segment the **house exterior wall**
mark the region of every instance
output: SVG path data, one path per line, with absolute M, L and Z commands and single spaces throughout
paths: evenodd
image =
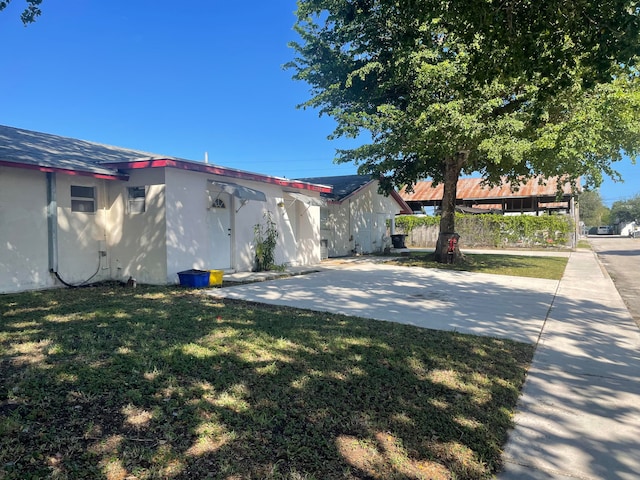
M 131 275 L 139 283 L 155 284 L 167 284 L 166 215 L 164 169 L 147 169 L 142 171 L 130 171 L 129 182 L 108 182 L 110 223 L 107 234 L 108 254 L 108 263 L 112 280 L 126 281 Z M 131 187 L 145 187 L 144 212 L 137 212 L 131 208 L 129 201 L 129 191 Z
M 243 205 L 237 198 L 231 197 L 229 212 L 231 219 L 231 270 L 248 271 L 254 268 L 254 225 L 265 223 L 264 215 L 269 211 L 279 233 L 275 257 L 276 263 L 293 265 L 318 263 L 320 259 L 319 234 L 319 207 L 301 207 L 299 202 L 288 208 L 282 187 L 265 183 L 233 178 L 221 177 L 174 169 L 166 169 L 166 215 L 167 283 L 178 282 L 177 272 L 190 269 L 217 269 L 217 246 L 210 241 L 210 228 L 208 208 L 210 200 L 209 185 L 212 180 L 238 184 L 263 192 L 267 198 L 267 202 L 249 201 Z
M 178 283 L 177 272 L 190 269 L 217 269 L 218 247 L 210 241 L 209 180 L 237 183 L 264 192 L 267 202 L 250 201 L 244 205 L 232 196 L 229 207 L 231 222 L 231 270 L 250 271 L 254 266 L 254 226 L 265 222 L 264 213 L 270 212 L 279 234 L 275 256 L 276 264 L 305 265 L 320 263 L 319 226 L 320 209 L 316 206 L 309 206 L 286 195 L 281 186 L 262 182 L 216 176 L 172 168 L 148 168 L 129 171 L 129 181 L 108 180 L 87 176 L 54 174 L 57 198 L 57 270 L 64 281 L 71 284 L 109 280 L 126 281 L 130 275 L 140 283 L 159 284 Z M 0 167 L 0 289 L 1 293 L 54 287 L 61 285 L 49 271 L 47 211 L 47 174 L 27 169 Z M 72 212 L 71 186 L 95 188 L 95 212 Z M 130 187 L 145 187 L 144 212 L 130 211 L 129 192 Z M 319 196 L 319 193 L 303 191 L 304 195 Z
M 57 210 L 58 223 L 57 230 L 58 272 L 61 278 L 69 284 L 79 284 L 111 279 L 107 260 L 99 252 L 107 250 L 107 234 L 109 226 L 109 209 L 107 181 L 91 177 L 56 174 Z M 88 213 L 72 211 L 71 186 L 90 187 L 95 188 L 95 211 Z
M 47 198 L 45 173 L 6 167 L 0 167 L 0 293 L 6 293 L 51 287 L 54 283 L 48 269 L 47 216 L 46 212 Z
M 353 230 L 351 223 L 350 206 L 350 200 L 346 200 L 340 204 L 330 203 L 326 206 L 327 212 L 327 216 L 326 223 L 321 231 L 321 238 L 328 240 L 328 257 L 337 257 L 349 255 L 353 252 L 354 247 Z
M 354 196 L 351 202 L 351 210 L 353 231 L 356 253 L 367 253 L 382 252 L 387 241 L 390 245 L 386 222 L 400 212 L 400 207 L 391 197 L 387 197 L 378 193 L 378 182 L 372 182 Z
M 326 224 L 321 233 L 322 238 L 328 239 L 328 252 L 330 257 L 335 257 L 349 255 L 354 253 L 363 254 L 381 252 L 391 244 L 387 229 L 387 222 L 401 211 L 400 207 L 393 198 L 379 194 L 377 190 L 378 186 L 377 182 L 372 182 L 366 186 L 338 204 L 334 203 L 328 205 L 328 216 Z
M 0 167 L 0 243 L 3 247 L 0 251 L 0 292 L 21 291 L 53 287 L 60 284 L 49 270 L 49 232 L 47 214 L 47 174 L 37 171 Z M 55 239 L 52 244 L 57 256 L 55 267 L 61 279 L 71 285 L 110 279 L 109 265 L 100 252 L 107 250 L 106 235 L 108 228 L 108 201 L 106 181 L 90 177 L 52 174 L 55 184 L 57 211 L 57 225 Z M 94 187 L 95 212 L 72 212 L 71 186 Z
M 280 235 L 278 244 L 281 258 L 276 251 L 276 262 L 293 266 L 300 265 L 312 265 L 320 262 L 320 244 L 318 240 L 320 236 L 320 207 L 306 204 L 289 196 L 285 193 L 282 199 L 276 197 L 277 202 L 283 205 L 276 208 L 277 216 L 280 223 L 279 231 Z M 304 191 L 305 195 L 314 195 Z M 278 193 L 282 197 L 282 192 Z
M 211 249 L 207 241 L 208 236 L 207 225 L 207 180 L 206 176 L 174 169 L 165 169 L 166 235 L 167 274 L 165 282 L 170 283 L 178 283 L 177 273 L 184 270 L 195 269 L 213 269 L 216 267 L 210 263 Z

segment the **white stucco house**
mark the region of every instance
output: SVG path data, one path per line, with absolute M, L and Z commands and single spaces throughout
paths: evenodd
M 636 233 L 639 229 L 639 225 L 634 221 L 630 222 L 620 222 L 615 226 L 621 236 L 632 236 L 637 235 Z
M 368 175 L 349 175 L 344 176 L 317 177 L 301 179 L 302 181 L 331 187 L 330 191 L 323 191 L 320 195 L 328 202 L 320 210 L 320 232 L 323 257 L 337 257 L 355 254 L 364 254 L 382 252 L 391 245 L 390 235 L 395 216 L 399 214 L 412 214 L 411 209 L 395 190 L 389 196 L 378 193 L 379 181 Z
M 276 260 L 279 264 L 302 265 L 319 263 L 321 257 L 320 234 L 320 195 L 331 193 L 331 187 L 304 181 L 290 180 L 213 165 L 4 126 L 0 126 L 0 293 L 55 287 L 63 282 L 74 285 L 105 280 L 125 280 L 132 275 L 139 283 L 158 284 L 178 283 L 177 272 L 190 269 L 248 271 L 254 264 L 254 225 L 264 223 L 264 213 L 270 212 L 279 232 Z

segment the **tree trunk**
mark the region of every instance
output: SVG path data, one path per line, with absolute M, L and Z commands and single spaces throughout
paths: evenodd
M 457 192 L 457 184 L 462 168 L 467 157 L 467 153 L 458 153 L 456 156 L 446 159 L 444 163 L 444 190 L 441 208 L 440 232 L 436 246 L 435 255 L 435 261 L 442 263 L 454 262 L 460 255 L 458 244 L 459 237 L 455 231 L 455 212 Z M 450 247 L 449 243 L 454 234 L 456 236 L 456 240 L 452 256 L 449 251 Z

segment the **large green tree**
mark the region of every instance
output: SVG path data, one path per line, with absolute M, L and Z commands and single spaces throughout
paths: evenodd
M 614 202 L 611 209 L 611 219 L 616 223 L 620 222 L 625 223 L 636 222 L 640 222 L 640 194 L 636 194 L 634 197 L 624 200 Z
M 608 220 L 609 213 L 607 208 L 604 204 L 598 190 L 587 190 L 579 194 L 578 200 L 580 220 L 584 222 L 585 226 L 589 228 L 603 225 L 603 220 L 606 216 Z
M 43 0 L 26 0 L 27 5 L 21 14 L 21 18 L 22 22 L 26 25 L 34 22 L 36 18 L 41 14 L 40 6 Z M 0 11 L 4 10 L 12 0 L 0 0 Z
M 592 17 L 581 18 L 579 5 L 587 6 L 587 2 L 509 1 L 498 3 L 472 0 L 443 2 L 404 0 L 298 0 L 296 30 L 302 40 L 290 43 L 297 55 L 288 66 L 295 70 L 294 78 L 309 83 L 312 97 L 302 106 L 315 108 L 336 120 L 337 126 L 331 138 L 343 136 L 363 139 L 365 131 L 371 136 L 358 148 L 337 151 L 337 162 L 356 162 L 359 173 L 379 176 L 383 191 L 414 185 L 419 179 L 430 178 L 445 185 L 436 258 L 444 262 L 446 241 L 455 231 L 456 182 L 462 174 L 480 173 L 488 183 L 499 183 L 506 177 L 516 187 L 522 179 L 534 176 L 562 176 L 571 183 L 583 177 L 588 185 L 599 185 L 604 175 L 620 178 L 611 165 L 626 153 L 634 160 L 640 145 L 640 94 L 638 73 L 634 66 L 638 44 L 626 45 L 628 38 L 638 39 L 637 10 L 612 11 L 627 2 L 609 2 L 611 9 L 596 16 L 603 23 L 599 38 L 613 38 L 601 48 L 594 43 Z M 504 32 L 492 23 L 497 14 L 508 27 Z M 567 7 L 567 15 L 554 14 L 554 5 Z

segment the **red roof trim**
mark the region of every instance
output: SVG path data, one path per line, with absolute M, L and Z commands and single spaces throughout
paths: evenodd
M 202 164 L 172 159 L 156 159 L 154 160 L 143 160 L 121 163 L 114 163 L 109 165 L 117 168 L 126 169 L 165 168 L 175 168 L 209 174 L 267 183 L 278 185 L 284 187 L 301 189 L 323 193 L 331 193 L 333 188 L 294 180 L 285 179 L 258 174 L 207 164 Z
M 12 162 L 2 161 L 0 159 L 0 166 L 2 166 L 32 170 L 48 173 L 59 173 L 74 176 L 83 176 L 109 180 L 118 180 L 127 181 L 129 177 L 127 174 L 104 174 L 86 171 L 72 170 L 54 167 L 49 167 L 37 165 Z
M 399 213 L 409 215 L 413 214 L 413 210 L 411 208 L 404 200 L 396 190 L 392 190 L 391 195 L 401 207 L 401 212 Z

